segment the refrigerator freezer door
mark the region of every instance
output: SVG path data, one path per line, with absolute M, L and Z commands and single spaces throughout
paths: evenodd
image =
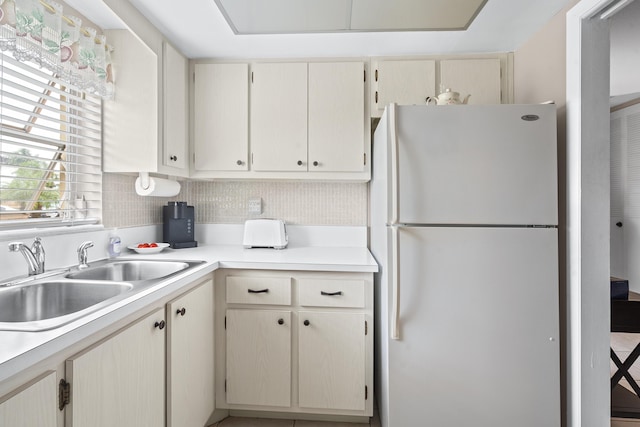
M 501 105 L 483 106 L 453 105 L 436 107 L 418 106 L 397 106 L 396 126 L 398 150 L 398 184 L 399 224 L 476 224 L 557 225 L 556 109 L 554 105 Z M 538 116 L 538 120 L 523 120 L 523 116 L 531 117 Z
M 558 262 L 556 229 L 465 227 L 399 227 L 399 285 L 400 301 L 399 324 L 400 340 L 388 339 L 389 407 L 380 408 L 390 426 L 487 427 L 556 427 L 560 425 Z

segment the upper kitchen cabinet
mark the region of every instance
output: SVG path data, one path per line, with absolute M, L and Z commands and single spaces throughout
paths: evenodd
M 116 72 L 116 88 L 114 98 L 103 103 L 103 171 L 108 172 L 151 172 L 188 177 L 188 60 L 165 41 L 157 29 L 130 3 L 117 0 L 105 0 L 106 4 L 123 22 L 126 29 L 106 30 L 106 34 L 114 50 L 112 58 Z
M 370 177 L 370 126 L 367 109 L 367 87 L 364 62 L 355 60 L 336 62 L 212 63 L 196 63 L 194 67 L 195 79 L 193 87 L 194 134 L 193 149 L 194 156 L 191 176 L 195 178 L 319 180 L 367 181 Z
M 269 172 L 274 177 L 283 178 L 361 180 L 369 180 L 368 157 L 369 153 L 368 122 L 365 107 L 365 65 L 362 61 L 342 62 L 279 63 L 261 63 L 252 65 L 251 104 L 251 137 L 252 169 L 258 172 Z M 303 174 L 288 175 L 281 172 L 303 172 Z
M 460 93 L 462 98 L 471 95 L 468 104 L 495 104 L 512 102 L 512 81 L 513 55 L 507 54 L 467 57 L 386 59 L 382 58 L 373 60 L 374 77 L 371 106 L 372 117 L 379 117 L 390 102 L 402 105 L 425 105 L 427 97 L 437 95 L 448 88 Z
M 249 139 L 249 67 L 247 63 L 217 63 L 213 64 L 194 64 L 194 119 L 193 164 L 192 177 L 207 176 L 207 172 L 215 171 L 236 173 L 248 171 Z
M 308 170 L 312 172 L 365 172 L 366 162 L 365 129 L 366 131 L 364 63 L 360 62 L 342 62 L 340 63 L 309 63 L 308 74 Z
M 372 98 L 372 115 L 380 116 L 387 104 L 394 103 L 405 105 L 418 105 L 425 104 L 427 97 L 435 96 L 436 78 L 436 62 L 432 60 L 384 60 L 377 63 L 374 73 L 374 79 L 377 86 Z
M 163 132 L 161 157 L 158 168 L 158 172 L 185 177 L 188 176 L 188 67 L 188 60 L 170 44 L 165 42 L 163 52 Z
M 487 59 L 462 59 L 446 60 L 440 61 L 440 86 L 444 88 L 450 88 L 459 93 L 462 98 L 471 95 L 467 104 L 501 104 L 501 74 L 500 59 L 494 58 Z
M 117 71 L 116 92 L 113 98 L 103 103 L 103 171 L 108 172 L 157 172 L 158 168 L 159 117 L 158 56 L 129 30 L 109 30 L 105 32 L 114 50 L 113 61 L 114 67 Z
M 251 135 L 252 169 L 256 171 L 307 171 L 307 159 L 307 63 L 259 63 L 252 66 L 251 91 Z

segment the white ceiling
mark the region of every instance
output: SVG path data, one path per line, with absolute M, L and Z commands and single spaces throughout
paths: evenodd
M 213 0 L 128 0 L 139 10 L 178 48 L 189 58 L 268 58 L 413 55 L 474 53 L 514 51 L 565 6 L 571 0 L 489 0 L 466 31 L 423 31 L 298 34 L 235 35 Z M 64 0 L 104 29 L 123 27 L 100 0 Z

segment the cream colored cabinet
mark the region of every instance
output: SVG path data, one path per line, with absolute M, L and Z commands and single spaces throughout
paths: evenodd
M 427 97 L 436 96 L 436 60 L 420 60 L 382 60 L 377 63 L 374 73 L 374 79 L 377 87 L 372 98 L 372 115 L 380 116 L 389 103 L 396 103 L 402 105 L 425 105 Z
M 308 171 L 313 172 L 366 172 L 366 159 L 365 132 L 366 128 L 365 99 L 364 63 L 360 62 L 341 62 L 337 63 L 308 63 Z
M 245 63 L 217 63 L 211 64 L 197 63 L 194 68 L 194 149 L 192 176 L 207 176 L 207 172 L 247 172 L 249 167 L 249 65 Z
M 372 117 L 379 117 L 390 102 L 402 105 L 425 105 L 427 97 L 437 95 L 448 88 L 460 93 L 462 98 L 471 95 L 468 104 L 495 104 L 512 102 L 512 82 L 513 54 L 497 54 L 469 57 L 441 57 L 390 59 L 383 58 L 373 59 L 374 79 L 372 86 L 371 107 Z
M 365 411 L 366 396 L 366 365 L 366 318 L 364 313 L 321 312 L 307 311 L 300 311 L 298 324 L 299 336 L 298 344 L 299 368 L 299 405 L 303 408 L 314 408 Z
M 214 410 L 214 332 L 213 281 L 209 280 L 167 304 L 166 308 L 167 330 L 167 427 L 204 427 Z
M 72 399 L 65 418 L 68 426 L 79 427 L 156 427 L 165 425 L 165 329 L 164 309 L 158 309 L 112 336 L 66 361 L 67 382 L 71 383 Z
M 251 78 L 251 138 L 252 162 L 251 166 L 254 171 L 307 171 L 307 102 L 307 63 L 258 63 L 252 65 Z
M 450 88 L 455 91 L 460 93 L 461 98 L 471 95 L 467 103 L 471 105 L 482 104 L 501 104 L 501 66 L 500 59 L 496 58 L 487 58 L 485 59 L 460 59 L 444 60 L 440 61 L 440 86 L 444 88 Z
M 107 30 L 106 33 L 114 49 L 119 54 L 112 56 L 117 74 L 116 92 L 113 98 L 103 102 L 103 172 L 152 172 L 180 176 L 188 176 L 188 143 L 187 59 L 167 43 L 162 43 L 162 49 L 156 52 L 140 40 L 135 34 L 128 30 Z
M 188 162 L 188 60 L 169 43 L 163 42 L 163 49 L 163 131 L 161 157 L 159 172 L 184 177 L 189 175 Z
M 226 399 L 229 404 L 268 406 L 290 408 L 291 401 L 291 310 L 249 310 L 229 309 L 226 315 L 226 352 L 227 368 L 226 383 Z
M 110 45 L 119 53 L 113 56 L 113 65 L 117 73 L 116 93 L 112 99 L 108 99 L 103 102 L 103 172 L 156 172 L 158 168 L 159 122 L 159 66 L 161 58 L 129 30 L 105 30 Z
M 312 172 L 312 174 L 296 175 L 278 174 L 273 177 L 311 178 L 316 179 L 332 178 L 365 180 L 369 179 L 369 168 L 367 158 L 369 151 L 369 139 L 366 135 L 369 128 L 365 107 L 365 68 L 363 62 L 271 63 L 252 64 L 251 105 L 251 125 L 252 169 L 257 172 Z
M 56 372 L 48 372 L 43 375 L 28 383 L 14 392 L 6 396 L 0 398 L 0 426 L 33 427 L 57 427 L 57 395 Z
M 368 417 L 373 411 L 373 281 L 371 273 L 337 273 L 331 272 L 218 270 L 215 279 L 221 285 L 216 288 L 217 313 L 216 324 L 218 328 L 216 366 L 217 407 L 228 409 Z

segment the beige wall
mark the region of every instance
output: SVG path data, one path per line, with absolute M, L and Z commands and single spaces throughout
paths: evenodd
M 566 13 L 580 0 L 571 0 L 546 26 L 514 52 L 514 103 L 537 103 L 554 100 L 558 109 L 558 124 L 559 230 L 560 275 L 560 303 L 561 337 L 562 413 L 562 425 L 567 425 L 566 411 L 567 341 L 566 319 L 568 303 L 565 277 L 566 271 L 566 119 Z

